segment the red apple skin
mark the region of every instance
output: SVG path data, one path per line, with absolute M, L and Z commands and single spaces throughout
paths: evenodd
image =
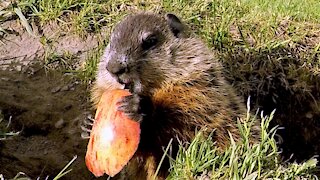
M 137 122 L 126 117 L 123 112 L 117 110 L 117 102 L 122 98 L 131 94 L 126 90 L 118 89 L 116 90 L 108 91 L 103 94 L 96 109 L 95 119 L 90 136 L 90 138 L 87 149 L 85 160 L 87 168 L 97 177 L 101 176 L 105 173 L 112 177 L 119 173 L 137 151 L 140 139 L 140 124 Z

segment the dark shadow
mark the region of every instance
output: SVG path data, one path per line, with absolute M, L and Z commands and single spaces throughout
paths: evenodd
M 65 73 L 61 70 L 53 68 L 51 70 L 45 69 L 43 64 L 38 63 L 26 66 L 22 66 L 21 71 L 16 71 L 17 65 L 12 66 L 5 70 L 0 70 L 0 109 L 4 117 L 1 123 L 2 127 L 7 124 L 11 116 L 11 122 L 8 131 L 22 131 L 19 135 L 11 137 L 0 142 L 0 159 L 1 173 L 7 179 L 12 178 L 19 172 L 23 172 L 33 179 L 45 179 L 47 175 L 51 179 L 60 172 L 67 163 L 76 155 L 78 156 L 77 160 L 71 165 L 72 171 L 61 179 L 96 179 L 87 169 L 85 165 L 84 158 L 86 150 L 87 141 L 80 138 L 81 131 L 80 126 L 83 121 L 91 110 L 89 101 L 88 88 L 72 75 Z
M 276 114 L 272 122 L 272 126 L 278 125 L 285 128 L 278 131 L 284 141 L 280 147 L 283 151 L 284 158 L 287 159 L 293 154 L 292 160 L 302 161 L 320 153 L 320 76 L 314 71 L 317 63 L 319 65 L 320 54 L 311 54 L 313 50 L 308 47 L 299 43 L 295 48 L 285 47 L 279 47 L 271 49 L 260 49 L 259 51 L 249 50 L 242 48 L 235 48 L 228 52 L 224 52 L 221 58 L 226 68 L 227 79 L 235 86 L 238 91 L 246 100 L 248 96 L 251 96 L 252 107 L 255 109 L 259 108 L 265 112 L 267 116 L 272 110 L 276 109 Z

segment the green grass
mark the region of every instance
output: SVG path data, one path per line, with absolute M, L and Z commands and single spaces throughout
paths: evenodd
M 250 130 L 251 126 L 259 117 L 248 114 L 246 120 L 238 120 L 238 126 L 242 140 L 237 143 L 233 141 L 232 136 L 230 136 L 232 143 L 226 150 L 222 152 L 217 149 L 211 137 L 205 138 L 200 131 L 189 145 L 181 144 L 181 145 L 176 159 L 171 159 L 171 165 L 170 174 L 168 178 L 173 180 L 180 179 L 203 179 L 207 178 L 214 179 L 244 179 L 248 180 L 255 179 L 298 179 L 302 178 L 313 179 L 317 179 L 317 177 L 311 173 L 316 168 L 317 160 L 314 158 L 300 164 L 296 163 L 285 163 L 280 161 L 280 155 L 275 138 L 275 135 L 277 127 L 272 128 L 269 131 L 269 125 L 274 115 L 274 111 L 268 116 L 264 116 L 262 112 L 260 117 L 261 121 L 260 125 L 261 129 L 261 133 L 259 142 L 253 144 L 251 140 L 251 135 Z
M 11 33 L 10 29 L 1 28 L 1 24 L 12 19 L 18 20 L 30 34 L 34 34 L 31 24 L 43 27 L 56 23 L 66 33 L 75 34 L 84 38 L 88 36 L 101 34 L 107 39 L 101 39 L 97 48 L 88 53 L 86 60 L 80 68 L 73 67 L 76 57 L 72 54 L 59 55 L 50 49 L 50 37 L 41 37 L 42 44 L 46 47 L 45 64 L 46 68 L 62 67 L 66 72 L 73 73 L 89 85 L 94 79 L 97 63 L 105 46 L 108 42 L 108 38 L 115 24 L 127 14 L 141 10 L 146 10 L 158 13 L 173 12 L 189 25 L 191 30 L 205 41 L 208 46 L 216 50 L 219 57 L 225 68 L 227 79 L 232 83 L 239 93 L 245 97 L 251 95 L 254 103 L 269 109 L 270 113 L 276 105 L 278 114 L 274 117 L 277 123 L 288 124 L 302 121 L 315 122 L 319 119 L 306 120 L 305 115 L 308 111 L 313 111 L 316 118 L 320 111 L 317 105 L 320 101 L 320 31 L 320 4 L 318 0 L 290 0 L 286 1 L 278 0 L 230 0 L 194 1 L 168 0 L 157 2 L 147 0 L 140 4 L 138 1 L 120 0 L 111 1 L 107 0 L 17 0 L 9 6 L 0 10 L 0 44 L 7 33 Z M 177 160 L 172 160 L 171 179 L 187 179 L 204 175 L 208 175 L 214 179 L 241 179 L 266 178 L 293 179 L 294 176 L 311 177 L 307 170 L 315 166 L 315 160 L 311 160 L 301 164 L 284 164 L 280 163 L 278 150 L 275 144 L 274 136 L 275 128 L 270 131 L 265 130 L 272 117 L 260 116 L 266 124 L 262 124 L 262 136 L 260 143 L 253 145 L 248 144 L 246 133 L 241 144 L 233 144 L 222 154 L 218 152 L 210 138 L 206 139 L 199 134 L 195 140 L 188 146 L 182 145 Z M 319 133 L 314 130 L 313 125 L 303 122 L 300 126 L 305 127 L 310 135 Z M 238 128 L 244 128 L 243 132 L 247 132 L 246 125 Z
M 79 73 L 76 75 L 86 83 L 91 84 L 93 79 L 94 79 L 96 74 L 98 62 L 102 55 L 105 47 L 106 45 L 105 41 L 102 41 L 98 46 L 97 48 L 96 48 L 92 51 L 88 53 L 86 60 L 83 65 L 83 68 L 76 72 Z
M 251 19 L 255 19 L 257 16 L 262 19 L 265 18 L 269 20 L 270 16 L 274 18 L 289 17 L 294 20 L 299 21 L 308 21 L 319 22 L 320 20 L 320 15 L 319 13 L 320 5 L 319 1 L 315 0 L 300 0 L 302 1 L 292 0 L 287 1 L 277 0 L 264 1 L 262 0 L 245 0 L 241 2 L 241 6 L 245 6 L 249 10 L 251 9 L 250 15 Z
M 262 49 L 268 49 L 271 51 L 279 47 L 295 46 L 297 44 L 304 43 L 307 37 L 319 36 L 320 8 L 320 3 L 316 0 L 306 0 L 302 1 L 298 0 L 283 1 L 279 0 L 266 1 L 258 0 L 245 0 L 233 1 L 229 0 L 195 1 L 166 0 L 159 3 L 149 0 L 140 3 L 135 1 L 119 0 L 112 1 L 104 0 L 20 0 L 0 12 L 0 17 L 6 14 L 16 14 L 20 9 L 23 15 L 15 16 L 19 18 L 29 32 L 33 30 L 26 24 L 31 23 L 35 23 L 42 26 L 52 23 L 58 24 L 63 29 L 67 32 L 77 34 L 82 37 L 92 34 L 96 34 L 101 32 L 105 33 L 108 37 L 114 25 L 125 15 L 140 10 L 147 10 L 160 13 L 163 12 L 171 12 L 175 13 L 191 26 L 192 30 L 206 41 L 209 46 L 217 49 L 224 54 L 240 47 L 248 51 L 259 51 Z M 308 52 L 318 57 L 319 51 L 320 41 L 309 38 L 314 44 L 309 43 L 310 48 Z M 319 62 L 316 62 L 314 66 L 310 68 L 312 71 L 319 72 Z M 2 19 L 8 18 L 0 18 L 0 24 Z

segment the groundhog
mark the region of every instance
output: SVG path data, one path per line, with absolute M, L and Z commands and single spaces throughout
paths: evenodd
M 229 131 L 235 140 L 239 139 L 239 133 L 237 127 L 237 117 L 246 114 L 246 109 L 243 101 L 236 94 L 234 89 L 224 78 L 221 65 L 212 51 L 201 40 L 190 33 L 186 25 L 173 14 L 160 15 L 144 12 L 128 16 L 115 26 L 108 45 L 100 61 L 95 84 L 92 90 L 93 101 L 97 104 L 103 92 L 111 89 L 122 88 L 128 89 L 133 95 L 121 99 L 119 109 L 132 119 L 141 123 L 141 140 L 136 154 L 118 177 L 125 179 L 152 179 L 169 140 L 173 138 L 171 154 L 173 158 L 178 149 L 179 142 L 190 142 L 196 134 L 196 130 L 204 127 L 209 134 L 214 130 L 213 137 L 219 148 L 224 148 L 230 143 Z M 164 179 L 168 174 L 169 162 L 167 158 L 162 164 L 156 179 Z

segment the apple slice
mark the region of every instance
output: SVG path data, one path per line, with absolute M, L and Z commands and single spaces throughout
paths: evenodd
M 90 139 L 87 147 L 87 151 L 85 159 L 88 169 L 97 177 L 101 176 L 105 173 L 112 177 L 119 173 L 132 157 L 137 150 L 140 139 L 140 124 L 137 122 L 126 117 L 123 112 L 117 110 L 117 103 L 121 98 L 131 94 L 126 90 L 117 89 L 119 90 L 106 91 L 102 96 L 99 102 L 95 115 L 95 119 L 90 136 Z

